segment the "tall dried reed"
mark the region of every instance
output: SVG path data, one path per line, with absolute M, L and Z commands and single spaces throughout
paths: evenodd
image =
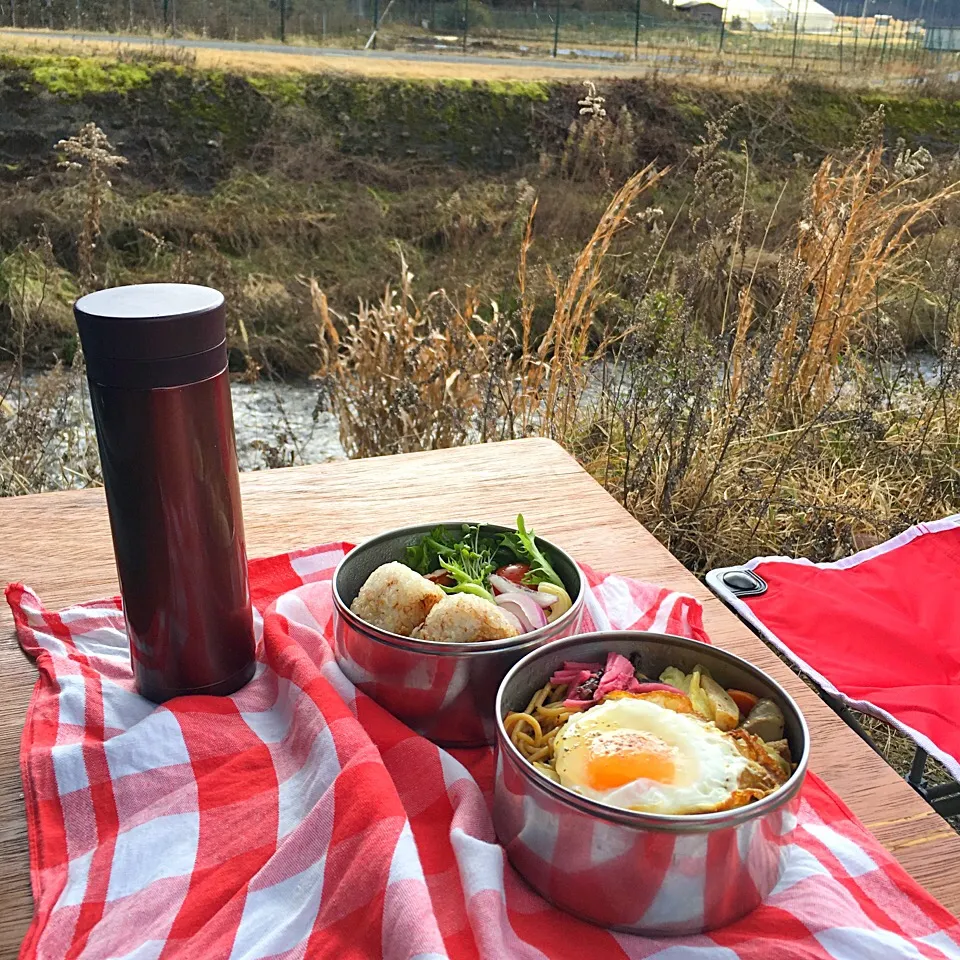
M 633 204 L 665 175 L 650 166 L 633 175 L 615 196 L 564 280 L 549 275 L 555 290 L 551 320 L 537 337 L 530 275 L 536 204 L 521 236 L 518 276 L 519 307 L 507 315 L 495 304 L 455 307 L 443 292 L 416 303 L 407 271 L 398 301 L 390 290 L 377 309 L 363 303 L 354 319 L 334 322 L 321 291 L 313 284 L 315 311 L 323 331 L 324 379 L 341 419 L 342 445 L 355 455 L 535 434 L 557 438 L 691 568 L 700 569 L 760 552 L 787 551 L 824 559 L 849 549 L 861 536 L 886 536 L 919 518 L 947 511 L 958 486 L 954 468 L 960 407 L 960 360 L 945 350 L 935 389 L 903 371 L 897 389 L 877 387 L 882 367 L 862 359 L 862 345 L 876 339 L 884 286 L 906 278 L 915 238 L 957 188 L 928 188 L 921 176 L 886 167 L 878 147 L 844 163 L 829 159 L 814 173 L 792 245 L 766 252 L 767 226 L 758 256 L 779 256 L 779 297 L 767 306 L 754 293 L 755 267 L 742 286 L 718 272 L 712 303 L 733 306 L 730 323 L 705 323 L 696 308 L 701 278 L 669 288 L 651 284 L 650 269 L 631 318 L 613 333 L 596 321 L 605 297 L 604 269 L 614 240 L 630 223 Z M 691 213 L 706 232 L 704 242 L 720 249 L 747 218 L 746 189 L 727 184 L 740 209 L 733 215 Z M 955 316 L 944 325 L 956 332 Z
M 453 446 L 473 439 L 475 414 L 482 401 L 482 385 L 486 372 L 490 338 L 485 322 L 476 315 L 477 302 L 469 298 L 460 309 L 440 290 L 419 304 L 412 291 L 413 278 L 402 255 L 399 289 L 388 286 L 378 304 L 361 302 L 356 313 L 349 319 L 333 313 L 315 280 L 308 281 L 318 330 L 322 361 L 319 379 L 326 398 L 339 420 L 342 445 L 349 456 L 361 457 Z
M 904 283 L 913 267 L 910 259 L 925 219 L 935 220 L 939 207 L 960 193 L 960 184 L 955 183 L 927 193 L 915 194 L 923 179 L 922 173 L 903 176 L 883 166 L 883 146 L 875 145 L 844 165 L 831 157 L 824 160 L 811 181 L 807 211 L 797 226 L 795 261 L 798 268 L 793 294 L 780 302 L 785 315 L 770 385 L 771 402 L 789 402 L 800 410 L 819 409 L 828 397 L 841 354 L 867 323 L 887 292 Z
M 331 408 L 338 414 L 343 447 L 352 457 L 448 446 L 473 440 L 525 436 L 535 432 L 561 438 L 573 427 L 593 355 L 603 353 L 608 343 L 593 330 L 597 307 L 603 301 L 603 265 L 615 237 L 630 223 L 629 214 L 637 199 L 657 184 L 666 171 L 657 171 L 652 164 L 637 172 L 617 191 L 563 283 L 551 274 L 555 292 L 553 317 L 537 344 L 532 333 L 535 305 L 528 293 L 527 270 L 537 203 L 532 205 L 521 240 L 518 275 L 519 299 L 518 330 L 493 302 L 484 311 L 470 293 L 459 307 L 441 290 L 418 302 L 414 296 L 411 275 L 402 256 L 399 292 L 389 287 L 377 306 L 362 301 L 351 319 L 334 314 L 316 280 L 308 280 L 323 360 L 319 377 Z

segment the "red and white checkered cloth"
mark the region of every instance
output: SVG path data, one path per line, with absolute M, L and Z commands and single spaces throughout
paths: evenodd
M 21 751 L 36 915 L 22 947 L 21 958 L 111 958 L 115 960 L 299 958 L 418 960 L 458 958 L 718 960 L 960 958 L 960 925 L 904 872 L 823 784 L 810 775 L 783 879 L 764 905 L 739 923 L 707 936 L 658 940 L 611 933 L 556 911 L 535 895 L 511 869 L 496 842 L 488 809 L 493 773 L 491 749 L 444 751 L 421 738 L 351 686 L 337 668 L 330 646 L 332 570 L 348 545 L 336 544 L 251 563 L 251 588 L 258 613 L 259 665 L 254 681 L 230 698 L 188 697 L 158 707 L 134 694 L 118 600 L 95 601 L 53 613 L 21 585 L 7 588 L 23 648 L 36 659 L 40 675 L 27 718 Z M 692 598 L 622 578 L 587 572 L 591 593 L 587 626 L 651 627 L 703 638 L 700 607 Z

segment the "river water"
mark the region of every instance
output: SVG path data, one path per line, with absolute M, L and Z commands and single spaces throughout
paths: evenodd
M 318 386 L 307 382 L 234 382 L 231 386 L 239 469 L 247 471 L 286 465 L 314 464 L 345 458 L 339 439 L 338 424 L 334 414 L 317 411 Z M 45 463 L 39 472 L 48 479 L 42 485 L 47 489 L 86 483 L 83 474 L 64 473 L 60 461 L 83 461 L 86 445 L 95 437 L 88 392 L 66 384 L 52 386 L 58 397 L 52 404 L 37 399 L 51 389 L 42 373 L 27 373 L 19 385 L 8 372 L 0 371 L 0 441 L 14 423 L 18 406 L 41 410 L 42 437 L 28 441 L 31 446 L 42 445 Z
M 345 458 L 339 439 L 338 424 L 334 414 L 317 411 L 318 386 L 309 382 L 234 381 L 231 385 L 239 468 L 247 471 L 287 465 L 315 464 Z M 62 406 L 52 433 L 49 468 L 44 471 L 51 479 L 51 486 L 65 486 L 64 474 L 59 468 L 59 459 L 72 451 L 74 456 L 94 434 L 88 399 L 76 390 Z M 908 366 L 926 382 L 935 381 L 939 374 L 937 358 L 929 354 L 917 353 L 908 358 Z M 42 385 L 44 374 L 26 374 L 23 384 L 26 397 L 35 394 Z M 14 399 L 8 392 L 6 401 L 0 405 L 0 435 L 4 425 L 3 421 L 16 411 Z M 75 485 L 82 485 L 82 479 L 78 478 Z
M 345 454 L 339 440 L 338 425 L 335 415 L 328 413 L 315 413 L 318 393 L 317 387 L 309 383 L 234 382 L 231 387 L 238 455 L 241 470 L 254 470 L 283 463 L 304 464 L 318 463 L 344 458 Z

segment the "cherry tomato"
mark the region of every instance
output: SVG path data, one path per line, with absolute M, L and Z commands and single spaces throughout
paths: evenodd
M 496 575 L 517 584 L 522 584 L 524 577 L 530 572 L 530 565 L 521 563 L 511 563 L 500 568 L 496 571 Z
M 455 581 L 451 574 L 446 569 L 440 569 L 426 575 L 426 579 L 440 586 L 453 586 Z

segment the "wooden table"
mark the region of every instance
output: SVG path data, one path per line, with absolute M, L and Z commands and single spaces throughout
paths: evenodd
M 427 453 L 245 474 L 241 479 L 249 551 L 255 556 L 333 540 L 357 541 L 390 527 L 457 514 L 510 524 L 521 509 L 535 529 L 594 567 L 651 581 L 693 594 L 704 604 L 706 627 L 714 643 L 747 658 L 771 674 L 797 699 L 809 722 L 812 738 L 811 768 L 828 782 L 913 876 L 955 914 L 960 913 L 960 837 L 757 638 L 558 446 L 547 440 L 527 440 Z M 0 583 L 17 580 L 27 583 L 52 607 L 118 592 L 103 491 L 87 490 L 0 500 Z M 18 765 L 19 739 L 36 671 L 18 649 L 6 605 L 0 612 L 0 918 L 0 958 L 13 955 L 31 916 L 26 830 Z

